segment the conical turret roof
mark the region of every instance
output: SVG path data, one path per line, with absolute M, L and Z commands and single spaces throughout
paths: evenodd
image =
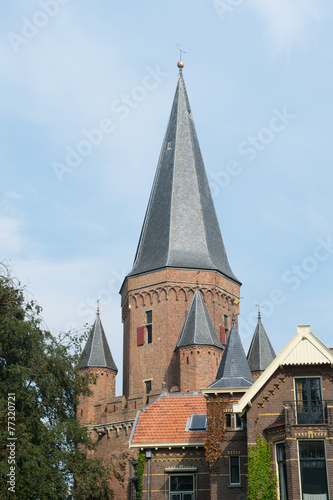
M 235 281 L 239 282 L 230 268 L 212 198 L 195 128 L 190 106 L 181 69 L 167 129 L 163 144 L 139 242 L 133 268 L 129 275 L 134 275 L 165 267 L 187 268 L 216 270 Z
M 236 325 L 235 317 L 233 317 L 232 326 L 221 362 L 215 382 L 208 387 L 211 388 L 246 388 L 251 386 L 254 382 L 246 357 L 244 350 Z
M 262 323 L 260 313 L 258 315 L 258 320 L 254 334 L 251 343 L 247 357 L 249 366 L 251 371 L 262 371 L 266 369 L 276 356 L 275 352 L 272 346 Z
M 113 359 L 105 334 L 100 317 L 99 312 L 97 312 L 96 318 L 90 334 L 84 349 L 84 358 L 81 362 L 82 367 L 86 368 L 89 367 L 96 367 L 109 368 L 117 372 L 118 370 L 116 365 Z
M 223 349 L 223 347 L 217 335 L 208 311 L 198 288 L 197 288 L 194 295 L 188 312 L 179 338 L 175 350 L 181 347 L 196 345 L 205 345 L 214 346 Z

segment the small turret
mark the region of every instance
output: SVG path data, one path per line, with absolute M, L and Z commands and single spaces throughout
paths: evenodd
M 79 416 L 81 423 L 86 424 L 96 423 L 100 418 L 100 414 L 104 411 L 109 400 L 115 397 L 115 391 L 116 377 L 118 370 L 111 353 L 101 321 L 98 307 L 95 321 L 84 349 L 84 357 L 81 363 L 82 370 L 88 370 L 96 376 L 96 384 L 91 385 L 92 395 L 81 399 L 79 407 Z
M 175 349 L 179 357 L 180 381 L 180 392 L 190 392 L 197 391 L 205 387 L 215 379 L 218 367 L 222 357 L 224 347 L 219 340 L 211 319 L 200 292 L 199 288 L 197 288 L 194 295 Z
M 248 353 L 247 358 L 249 366 L 253 376 L 255 379 L 266 369 L 276 356 L 275 352 L 271 344 L 261 320 L 260 308 L 258 311 L 258 320 Z
M 232 325 L 230 333 L 215 382 L 208 388 L 231 389 L 246 389 L 253 384 L 253 379 L 244 350 L 237 328 L 235 316 L 233 313 Z

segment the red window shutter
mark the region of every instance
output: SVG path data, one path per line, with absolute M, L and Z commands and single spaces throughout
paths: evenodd
M 220 326 L 220 340 L 222 344 L 222 345 L 226 345 L 226 328 L 224 326 Z
M 137 327 L 137 345 L 139 346 L 144 345 L 144 326 L 139 326 L 141 327 Z

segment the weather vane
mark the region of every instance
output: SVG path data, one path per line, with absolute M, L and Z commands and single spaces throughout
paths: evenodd
M 182 53 L 187 53 L 181 49 L 183 48 L 178 44 L 176 44 L 177 49 L 180 51 L 180 61 L 182 61 Z
M 99 315 L 100 312 L 99 307 L 100 299 L 97 299 L 97 314 Z
M 264 307 L 265 306 L 260 306 L 260 304 L 255 304 L 255 307 L 259 308 L 258 309 L 258 319 L 260 319 L 261 318 L 260 307 Z

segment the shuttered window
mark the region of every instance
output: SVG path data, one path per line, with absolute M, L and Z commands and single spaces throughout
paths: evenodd
M 145 329 L 144 326 L 141 326 L 137 328 L 137 345 L 139 346 L 144 345 L 144 333 Z
M 226 328 L 224 326 L 220 326 L 220 340 L 223 346 L 224 345 L 226 344 Z

